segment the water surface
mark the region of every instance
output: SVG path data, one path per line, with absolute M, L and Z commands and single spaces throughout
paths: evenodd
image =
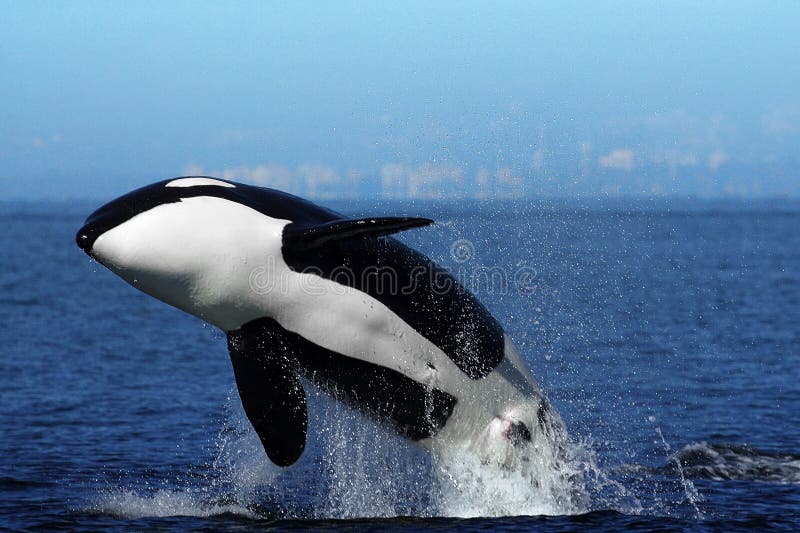
M 402 238 L 448 267 L 475 290 L 516 341 L 527 362 L 583 451 L 590 499 L 580 515 L 537 516 L 537 492 L 510 479 L 473 479 L 452 485 L 435 461 L 342 407 L 312 394 L 308 451 L 293 468 L 282 470 L 270 465 L 241 412 L 222 333 L 139 292 L 84 255 L 73 243 L 74 232 L 96 204 L 0 204 L 0 338 L 3 342 L 0 363 L 0 527 L 15 529 L 254 529 L 277 528 L 572 530 L 576 528 L 671 527 L 692 529 L 778 526 L 790 530 L 800 528 L 800 209 L 798 202 L 619 203 L 352 203 L 333 206 L 354 214 L 417 214 L 437 219 L 439 225 L 405 234 Z M 489 269 L 508 283 L 484 276 Z

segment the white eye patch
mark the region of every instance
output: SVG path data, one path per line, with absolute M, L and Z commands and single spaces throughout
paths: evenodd
M 203 177 L 190 177 L 186 178 L 181 178 L 171 181 L 164 186 L 169 187 L 189 187 L 207 185 L 211 185 L 224 187 L 235 188 L 234 184 L 229 183 L 211 178 Z

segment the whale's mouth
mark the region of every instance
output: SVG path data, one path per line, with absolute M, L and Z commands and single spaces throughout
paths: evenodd
M 93 241 L 90 237 L 89 232 L 86 226 L 84 226 L 77 232 L 75 238 L 77 246 L 85 252 L 91 256 L 91 249 Z
M 75 238 L 77 246 L 85 252 L 89 256 L 96 259 L 95 255 L 92 252 L 94 244 L 97 239 L 103 232 L 96 224 L 89 223 L 80 228 L 76 234 Z

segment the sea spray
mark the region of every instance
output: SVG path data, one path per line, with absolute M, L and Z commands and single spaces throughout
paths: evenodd
M 655 431 L 663 444 L 664 450 L 667 455 L 667 459 L 675 463 L 682 487 L 684 491 L 686 499 L 694 510 L 696 519 L 703 519 L 703 514 L 697 504 L 703 500 L 696 488 L 693 482 L 686 477 L 679 455 L 672 452 L 670 447 L 663 434 L 660 427 L 656 426 Z
M 323 403 L 322 415 L 316 421 L 320 426 L 318 445 L 321 451 L 321 464 L 325 477 L 325 486 L 314 514 L 319 518 L 389 517 L 400 516 L 429 516 L 435 513 L 431 505 L 431 466 L 428 455 L 421 449 L 376 425 L 359 413 L 332 401 Z
M 210 452 L 213 456 L 204 474 L 187 479 L 184 475 L 154 486 L 146 482 L 135 488 L 113 488 L 102 492 L 93 508 L 103 513 L 130 518 L 151 516 L 235 514 L 253 518 L 332 519 L 409 516 L 488 517 L 531 515 L 569 515 L 610 508 L 637 515 L 637 501 L 625 492 L 625 488 L 610 480 L 597 465 L 591 448 L 570 439 L 559 420 L 556 430 L 540 434 L 530 446 L 514 447 L 511 467 L 489 462 L 468 448 L 444 448 L 429 452 L 383 429 L 358 412 L 328 398 L 324 393 L 309 395 L 309 441 L 305 456 L 291 468 L 280 468 L 271 464 L 264 454 L 258 438 L 246 418 L 236 395 L 232 390 Z
M 280 473 L 280 469 L 264 458 L 263 448 L 256 433 L 246 418 L 236 390 L 230 390 L 225 406 L 220 428 L 213 443 L 213 460 L 211 464 L 211 483 L 224 486 L 226 490 L 231 492 L 230 496 L 241 502 L 249 502 L 252 493 L 262 486 L 274 484 Z

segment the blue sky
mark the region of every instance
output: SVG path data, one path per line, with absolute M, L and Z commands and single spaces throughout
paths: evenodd
M 233 3 L 175 2 L 0 2 L 0 198 L 106 197 L 152 181 L 196 171 L 282 187 L 308 196 L 375 195 L 412 196 L 594 195 L 617 194 L 716 196 L 800 195 L 800 3 L 796 2 L 671 2 L 449 2 L 437 3 L 329 2 Z

